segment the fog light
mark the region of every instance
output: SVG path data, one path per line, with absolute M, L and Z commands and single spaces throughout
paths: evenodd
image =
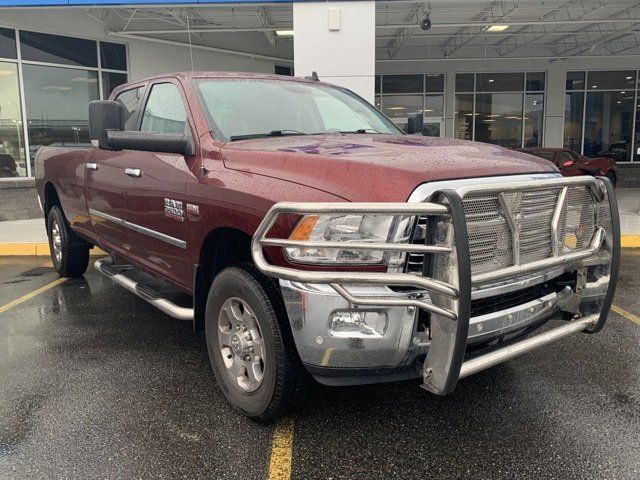
M 388 321 L 388 317 L 387 312 L 359 310 L 353 310 L 349 311 L 337 311 L 332 314 L 330 318 L 330 332 L 332 336 L 347 338 L 378 338 L 383 336 L 386 330 Z

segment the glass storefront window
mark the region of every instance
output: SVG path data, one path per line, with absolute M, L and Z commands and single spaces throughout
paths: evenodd
M 582 142 L 582 125 L 584 101 L 584 92 L 567 92 L 565 96 L 565 103 L 563 147 L 580 153 Z
M 587 84 L 588 90 L 598 90 L 626 89 L 633 90 L 635 83 L 635 71 L 591 71 L 587 73 Z
M 0 178 L 22 177 L 27 176 L 26 155 L 24 140 L 17 63 L 0 62 Z
M 454 132 L 455 138 L 467 140 L 473 140 L 473 94 L 456 94 L 455 99 L 454 126 Z
M 545 72 L 527 72 L 526 75 L 526 91 L 530 92 L 533 91 L 537 92 L 541 92 L 545 90 Z
M 386 115 L 400 128 L 406 131 L 408 116 L 413 113 L 422 113 L 424 117 L 423 135 L 439 137 L 443 136 L 445 120 L 444 110 L 445 74 L 428 73 L 424 74 L 384 75 L 375 75 L 375 106 Z
M 444 95 L 425 95 L 424 116 L 426 117 L 444 117 Z
M 59 145 L 90 144 L 88 128 L 88 103 L 99 98 L 97 72 L 75 69 L 24 64 L 23 68 L 27 121 L 30 148 L 31 164 L 38 149 L 42 146 L 54 144 Z
M 486 94 L 476 94 L 475 140 L 498 145 L 509 148 L 517 148 L 522 146 L 522 93 L 502 93 Z
M 564 146 L 587 156 L 608 156 L 620 162 L 640 160 L 640 153 L 638 149 L 640 116 L 637 112 L 640 108 L 636 103 L 639 93 L 637 89 L 638 76 L 636 71 L 631 70 L 601 71 L 567 72 L 566 88 Z M 634 116 L 636 127 L 634 131 Z
M 108 99 L 112 91 L 117 87 L 127 82 L 127 75 L 122 73 L 104 72 L 102 74 L 102 78 L 103 98 Z
M 444 74 L 425 74 L 425 91 L 428 93 L 444 92 L 444 85 L 445 81 Z
M 585 72 L 567 72 L 566 77 L 566 90 L 583 90 L 585 86 Z
M 544 105 L 546 76 L 545 72 L 485 73 L 469 74 L 465 73 L 456 75 L 456 110 L 454 118 L 454 137 L 459 138 L 491 143 L 508 148 L 535 147 L 543 145 Z M 475 95 L 471 93 L 458 93 L 466 91 L 475 92 Z
M 408 120 L 408 115 L 416 113 L 421 113 L 423 110 L 423 95 L 395 95 L 389 96 L 383 95 L 382 100 L 382 112 L 388 117 L 400 128 L 404 131 L 406 131 Z
M 383 75 L 382 82 L 382 94 L 399 93 L 423 93 L 423 81 L 424 77 L 421 73 L 416 75 Z
M 54 63 L 77 66 L 98 67 L 97 56 L 97 45 L 95 41 L 63 36 L 26 31 L 19 31 L 22 60 L 50 63 Z
M 542 146 L 542 141 L 544 105 L 544 94 L 526 94 L 525 97 L 524 122 L 524 146 L 525 148 Z
M 17 58 L 17 54 L 15 36 L 15 31 L 12 29 L 0 28 L 0 58 L 6 58 L 13 59 Z
M 607 156 L 621 162 L 631 160 L 631 143 L 634 108 L 634 91 L 610 91 L 608 92 L 589 92 L 587 95 L 584 132 L 584 156 Z
M 100 42 L 101 68 L 108 69 L 127 71 L 126 46 L 122 44 L 111 43 L 107 42 Z
M 128 68 L 127 49 L 125 44 L 107 42 L 8 28 L 0 27 L 0 177 L 33 175 L 31 167 L 36 153 L 41 146 L 55 144 L 89 144 L 88 125 L 88 101 L 109 97 L 114 88 L 128 81 Z M 18 60 L 18 50 L 21 54 Z
M 476 76 L 476 91 L 481 92 L 502 92 L 511 91 L 515 92 L 524 90 L 524 73 L 478 73 Z
M 463 73 L 461 74 L 456 74 L 455 81 L 455 88 L 456 92 L 474 92 L 474 74 L 470 73 Z

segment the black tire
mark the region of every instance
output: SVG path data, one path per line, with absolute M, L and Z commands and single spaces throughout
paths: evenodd
M 616 177 L 614 173 L 610 171 L 608 171 L 605 176 L 608 178 L 612 185 L 615 190 L 616 184 Z
M 60 207 L 55 206 L 50 209 L 47 219 L 47 231 L 52 261 L 55 269 L 61 277 L 78 277 L 83 275 L 87 270 L 89 259 L 90 244 L 76 235 L 70 228 Z M 60 239 L 59 249 L 56 248 L 54 244 L 56 235 Z M 59 258 L 56 253 L 56 249 L 60 253 Z
M 257 270 L 253 265 L 247 263 L 227 268 L 218 274 L 212 283 L 208 296 L 205 314 L 205 331 L 209 358 L 219 386 L 229 403 L 246 416 L 257 421 L 266 422 L 297 409 L 305 401 L 309 385 L 309 377 L 298 356 L 288 324 L 288 318 L 280 292 L 272 281 Z M 240 299 L 246 303 L 254 314 L 261 333 L 265 348 L 263 378 L 257 390 L 250 392 L 244 391 L 232 377 L 224 362 L 218 340 L 219 331 L 218 322 L 223 304 L 228 300 L 235 298 Z

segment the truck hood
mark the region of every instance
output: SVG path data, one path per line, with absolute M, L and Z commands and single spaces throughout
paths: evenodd
M 222 155 L 227 168 L 258 175 L 266 175 L 319 189 L 351 201 L 406 201 L 414 189 L 420 184 L 431 181 L 502 175 L 558 172 L 557 168 L 546 160 L 493 145 L 460 140 L 401 135 L 326 134 L 318 135 L 276 137 L 230 142 L 223 146 Z

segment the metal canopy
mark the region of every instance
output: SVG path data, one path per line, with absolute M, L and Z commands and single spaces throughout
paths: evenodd
M 629 0 L 505 0 L 501 1 L 471 0 L 456 2 L 437 0 L 416 2 L 399 0 L 376 3 L 376 60 L 381 61 L 399 61 L 429 59 L 483 59 L 553 57 L 640 55 L 640 2 Z M 232 4 L 227 0 L 122 0 L 116 5 L 107 3 L 111 0 L 0 0 L 0 6 L 21 5 L 40 5 L 35 10 L 63 4 L 82 11 L 109 35 L 162 43 L 185 45 L 191 43 L 193 47 L 291 63 L 293 56 L 293 41 L 291 37 L 278 36 L 276 32 L 293 29 L 292 1 L 278 0 L 255 3 L 245 0 L 235 0 Z M 426 32 L 417 25 L 428 11 L 433 26 Z

